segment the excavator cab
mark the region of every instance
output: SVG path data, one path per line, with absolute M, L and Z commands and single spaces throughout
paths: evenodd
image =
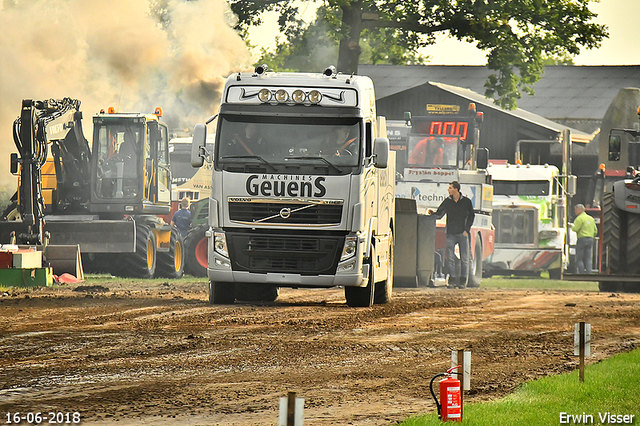
M 156 114 L 128 114 L 102 113 L 94 117 L 91 211 L 105 218 L 118 218 L 125 215 L 144 214 L 160 215 L 169 213 L 171 200 L 171 174 L 169 162 L 168 133 L 166 125 L 160 122 Z

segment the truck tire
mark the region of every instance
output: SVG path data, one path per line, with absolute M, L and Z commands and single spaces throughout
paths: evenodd
M 155 274 L 157 262 L 156 241 L 155 236 L 149 227 L 143 224 L 136 223 L 136 252 L 130 253 L 120 255 L 121 262 L 119 262 L 118 269 L 111 272 L 117 276 L 139 278 L 152 278 Z
M 482 242 L 479 235 L 476 235 L 475 246 L 473 253 L 470 253 L 470 258 L 468 280 L 467 287 L 476 288 L 480 286 L 482 279 L 482 254 L 483 250 L 482 246 Z
M 387 271 L 387 276 L 386 280 L 376 283 L 375 282 L 374 304 L 384 304 L 389 303 L 392 297 L 393 287 L 394 261 L 394 242 L 392 234 L 389 243 L 389 255 Z
M 186 273 L 195 277 L 207 277 L 208 255 L 208 239 L 205 234 L 208 229 L 208 225 L 200 225 L 190 230 L 184 240 L 185 256 L 185 264 L 184 269 Z
M 184 270 L 184 259 L 185 259 L 183 238 L 177 228 L 172 227 L 171 231 L 170 248 L 169 252 L 157 252 L 157 261 L 156 276 L 170 278 L 178 278 L 182 277 Z
M 628 212 L 626 214 L 627 223 L 625 235 L 626 241 L 625 247 L 626 251 L 625 257 L 626 263 L 626 273 L 635 276 L 640 275 L 640 239 L 638 237 L 640 230 L 640 214 L 636 214 Z M 640 283 L 628 281 L 622 284 L 622 291 L 629 293 L 636 293 L 640 292 Z
M 217 282 L 209 281 L 209 304 L 233 304 L 235 301 L 235 284 L 227 282 Z
M 248 283 L 236 283 L 236 299 L 240 301 L 251 302 L 274 302 L 279 295 L 279 290 L 278 286 Z
M 603 261 L 608 262 L 604 267 L 613 274 L 622 272 L 621 245 L 621 235 L 623 222 L 622 220 L 623 212 L 616 207 L 614 203 L 614 196 L 612 192 L 608 192 L 603 195 L 602 211 L 603 213 L 602 225 L 603 239 L 602 243 L 603 251 Z M 603 292 L 614 292 L 622 290 L 623 284 L 618 282 L 599 282 L 599 290 Z
M 363 287 L 346 286 L 344 289 L 345 293 L 346 302 L 349 307 L 369 307 L 373 306 L 374 299 L 375 281 L 373 259 L 375 259 L 375 249 L 373 246 L 368 260 L 369 266 L 369 277 L 367 285 Z

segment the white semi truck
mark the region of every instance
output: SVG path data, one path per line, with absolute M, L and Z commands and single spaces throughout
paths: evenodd
M 304 288 L 344 286 L 347 304 L 353 308 L 388 302 L 392 296 L 395 201 L 395 159 L 389 148 L 384 119 L 376 116 L 374 87 L 369 77 L 337 74 L 333 66 L 320 73 L 272 73 L 264 65 L 256 68 L 254 73 L 237 73 L 228 77 L 222 95 L 219 113 L 194 128 L 192 165 L 199 168 L 209 156 L 213 161 L 211 196 L 209 202 L 208 260 L 209 300 L 215 304 L 233 303 L 237 300 L 254 301 L 275 301 L 280 287 Z M 207 125 L 217 119 L 214 151 L 209 153 L 205 147 Z

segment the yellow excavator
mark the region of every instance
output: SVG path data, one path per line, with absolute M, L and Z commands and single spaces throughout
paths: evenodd
M 18 178 L 18 188 L 0 222 L 0 244 L 79 247 L 84 272 L 107 272 L 117 276 L 145 278 L 158 277 L 176 278 L 182 276 L 184 267 L 183 240 L 177 228 L 171 226 L 158 216 L 169 214 L 171 206 L 171 176 L 167 126 L 160 121 L 163 112 L 158 107 L 154 114 L 132 113 L 117 113 L 111 108 L 93 117 L 93 143 L 91 149 L 83 133 L 79 100 L 66 98 L 57 100 L 23 100 L 21 113 L 14 123 L 14 141 L 18 152 L 11 155 L 11 170 Z

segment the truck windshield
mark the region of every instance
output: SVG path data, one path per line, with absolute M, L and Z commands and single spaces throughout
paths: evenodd
M 97 178 L 94 190 L 98 198 L 134 198 L 141 194 L 138 161 L 144 139 L 144 126 L 128 122 L 106 122 L 94 124 L 94 140 L 97 140 L 93 155 L 97 157 Z
M 493 180 L 493 189 L 494 195 L 530 196 L 549 196 L 550 183 L 547 181 L 509 181 Z
M 408 154 L 408 165 L 411 167 L 455 167 L 457 164 L 459 138 L 455 137 L 446 137 L 430 135 L 410 135 L 409 139 Z
M 223 168 L 232 167 L 242 163 L 265 164 L 284 171 L 286 167 L 297 166 L 311 169 L 324 168 L 339 173 L 359 165 L 362 148 L 361 121 L 356 118 L 346 118 L 288 117 L 269 117 L 267 122 L 263 116 L 258 120 L 253 117 L 243 116 L 239 117 L 227 116 L 220 119 L 217 135 L 216 148 L 216 164 Z

